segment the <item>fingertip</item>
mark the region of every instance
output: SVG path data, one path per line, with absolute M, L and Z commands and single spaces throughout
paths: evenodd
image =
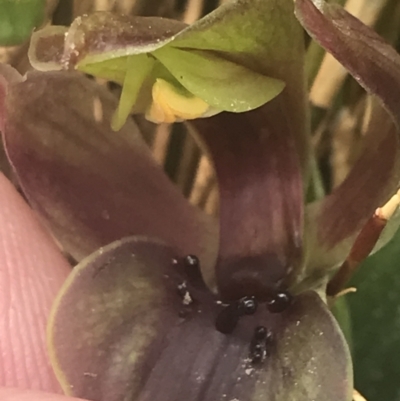
M 76 398 L 69 397 L 57 394 L 54 394 L 36 391 L 26 391 L 18 389 L 8 388 L 0 388 L 0 400 L 3 401 L 84 401 L 84 400 Z
M 0 173 L 0 352 L 2 356 L 2 362 L 0 366 L 0 385 L 39 390 L 60 392 L 60 388 L 55 378 L 49 363 L 46 350 L 45 328 L 50 308 L 55 296 L 69 272 L 70 267 L 55 244 L 51 237 L 42 226 L 33 212 L 8 180 Z

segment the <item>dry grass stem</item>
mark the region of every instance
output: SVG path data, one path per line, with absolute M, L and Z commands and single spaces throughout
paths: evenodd
M 358 391 L 354 390 L 353 395 L 353 401 L 367 401 L 366 398 L 363 397 Z
M 116 0 L 94 0 L 94 9 L 97 11 L 107 11 L 112 10 L 116 2 Z
M 168 124 L 161 124 L 157 126 L 152 148 L 153 155 L 156 160 L 160 165 L 164 165 L 166 158 L 168 150 L 168 146 L 170 142 L 172 125 Z
M 311 89 L 310 98 L 313 104 L 319 107 L 328 109 L 330 107 L 336 95 L 340 89 L 348 73 L 344 67 L 329 54 L 326 54 Z M 368 0 L 348 0 L 345 8 L 352 14 L 371 27 L 375 23 L 387 0 L 376 0 L 372 1 Z
M 183 21 L 188 24 L 191 24 L 200 18 L 204 4 L 204 0 L 188 0 L 186 6 L 185 12 L 183 16 Z
M 210 192 L 215 181 L 214 171 L 209 159 L 204 153 L 201 157 L 200 161 L 195 178 L 193 186 L 189 199 L 192 204 L 202 207 L 205 205 L 209 192 Z
M 128 14 L 132 13 L 135 8 L 137 5 L 138 1 L 136 0 L 113 0 L 114 4 L 117 3 L 117 6 L 120 11 Z M 153 0 L 148 0 L 146 1 L 150 2 Z
M 209 194 L 205 203 L 204 209 L 206 213 L 210 215 L 216 216 L 218 215 L 219 203 L 219 192 L 217 183 L 215 182 L 212 186 Z
M 347 176 L 357 159 L 362 143 L 363 135 L 362 130 L 364 127 L 365 102 L 361 100 L 355 108 L 346 107 L 341 109 L 338 114 L 336 122 L 333 126 L 332 135 L 332 151 L 331 155 L 332 177 L 332 187 L 334 188 L 341 184 Z
M 94 4 L 93 0 L 74 0 L 73 8 L 74 12 L 74 17 L 75 17 L 92 12 L 94 9 Z

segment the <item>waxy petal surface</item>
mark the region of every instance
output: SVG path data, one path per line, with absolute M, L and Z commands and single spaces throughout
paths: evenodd
M 237 399 L 243 401 L 275 401 L 323 399 L 329 401 L 351 401 L 352 383 L 349 356 L 345 343 L 336 323 L 316 293 L 309 292 L 297 297 L 288 310 L 279 315 L 270 315 L 261 304 L 255 315 L 242 318 L 231 335 L 222 334 L 215 329 L 215 319 L 222 307 L 211 294 L 193 286 L 179 262 L 174 264 L 175 252 L 163 244 L 144 239 L 128 238 L 105 247 L 80 263 L 67 281 L 54 306 L 49 328 L 49 337 L 52 360 L 65 391 L 69 394 L 98 401 L 117 401 L 129 399 L 137 401 L 174 401 L 187 400 L 218 401 Z M 261 324 L 273 332 L 266 359 L 257 365 L 249 361 L 249 351 L 255 328 Z M 185 281 L 188 295 L 178 294 L 177 287 Z M 194 301 L 185 305 L 185 299 Z
M 253 70 L 266 71 L 285 82 L 285 87 L 282 93 L 268 103 L 253 111 L 237 115 L 225 114 L 192 122 L 198 131 L 200 141 L 212 157 L 220 190 L 220 236 L 221 240 L 217 270 L 218 285 L 223 297 L 231 299 L 250 294 L 265 298 L 278 289 L 288 289 L 293 277 L 302 266 L 303 204 L 303 186 L 307 179 L 309 142 L 305 96 L 304 57 L 304 46 L 301 27 L 295 19 L 293 1 L 237 1 L 246 12 L 245 18 L 232 8 L 223 18 L 220 26 L 211 15 L 192 28 L 203 34 L 191 39 L 183 33 L 172 43 L 182 48 L 208 49 L 225 54 L 228 59 L 239 60 Z M 241 40 L 231 42 L 231 29 L 241 33 Z M 272 42 L 264 41 L 263 36 L 254 35 L 263 29 Z M 208 24 L 215 23 L 215 31 L 208 30 Z M 267 19 L 261 20 L 258 13 Z
M 310 35 L 343 64 L 361 85 L 370 93 L 376 95 L 391 115 L 378 108 L 372 118 L 362 153 L 346 180 L 329 196 L 317 204 L 311 205 L 309 209 L 310 233 L 311 255 L 310 266 L 323 267 L 327 264 L 333 265 L 340 262 L 346 255 L 355 236 L 365 222 L 374 212 L 376 208 L 383 205 L 397 190 L 400 179 L 400 158 L 398 132 L 400 120 L 400 55 L 378 35 L 339 6 L 330 4 L 324 1 L 296 0 L 296 12 L 299 19 Z M 320 255 L 311 254 L 316 249 L 320 250 Z
M 66 251 L 71 253 L 76 259 L 80 259 L 103 245 L 128 235 L 150 235 L 166 240 L 184 253 L 193 253 L 199 256 L 205 266 L 212 265 L 217 245 L 215 227 L 202 213 L 191 207 L 154 161 L 135 124 L 130 120 L 119 133 L 111 132 L 110 120 L 117 103 L 113 96 L 104 88 L 77 73 L 61 72 L 36 73 L 28 74 L 26 81 L 9 87 L 6 99 L 6 124 L 3 134 L 7 153 L 23 188 L 32 205 L 44 218 Z

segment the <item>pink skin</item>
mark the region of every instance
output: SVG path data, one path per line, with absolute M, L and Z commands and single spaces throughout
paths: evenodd
M 56 294 L 71 269 L 51 238 L 33 212 L 6 178 L 0 172 L 0 401 L 75 401 L 79 399 L 62 396 L 60 387 L 55 378 L 49 363 L 46 351 L 45 338 L 46 323 L 50 308 Z

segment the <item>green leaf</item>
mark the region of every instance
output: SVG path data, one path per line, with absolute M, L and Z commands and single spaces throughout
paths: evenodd
M 357 293 L 347 296 L 351 312 L 353 340 L 353 352 L 355 372 L 355 387 L 370 401 L 397 401 L 399 396 L 400 314 L 400 268 L 399 264 L 400 256 L 400 230 L 388 245 L 364 262 L 350 284 L 358 289 Z
M 13 46 L 21 44 L 31 36 L 33 30 L 38 27 L 43 23 L 45 12 L 46 0 L 0 0 L 0 46 Z

